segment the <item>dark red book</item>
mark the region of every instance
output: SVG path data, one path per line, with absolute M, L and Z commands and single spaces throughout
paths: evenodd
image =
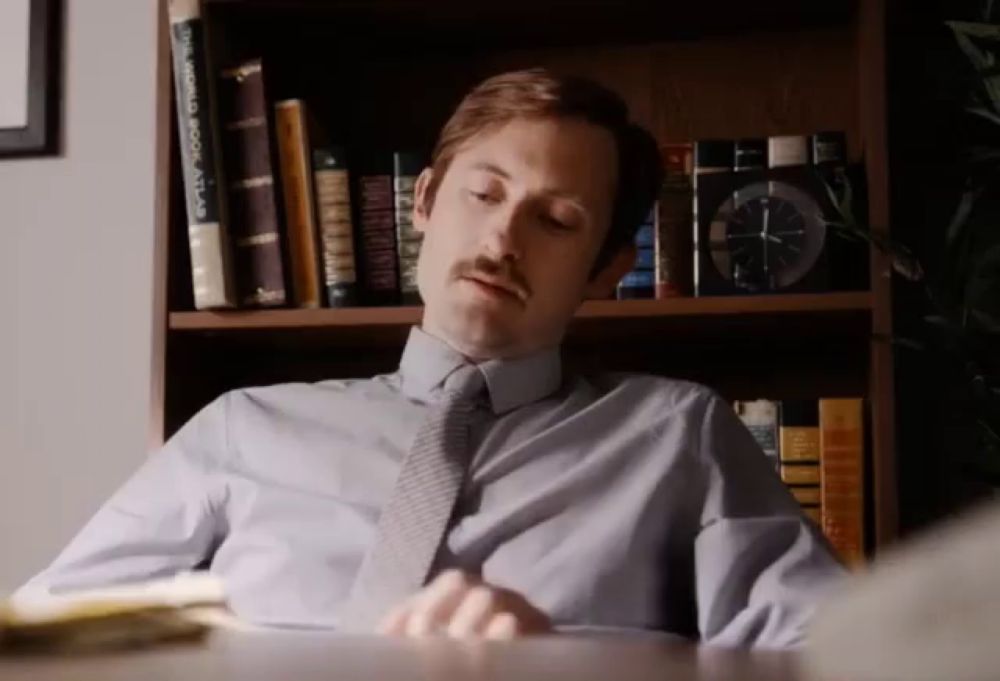
M 219 78 L 219 111 L 222 131 L 224 164 L 229 210 L 229 223 L 233 238 L 237 287 L 240 305 L 252 307 L 269 307 L 286 305 L 288 298 L 286 292 L 276 184 L 272 159 L 269 109 L 261 60 L 253 59 L 223 70 Z
M 395 210 L 393 196 L 393 175 L 391 162 L 382 163 L 377 161 L 365 166 L 357 182 L 358 210 L 358 243 L 360 247 L 360 265 L 362 273 L 364 303 L 370 305 L 394 305 L 399 303 L 399 283 L 397 265 Z

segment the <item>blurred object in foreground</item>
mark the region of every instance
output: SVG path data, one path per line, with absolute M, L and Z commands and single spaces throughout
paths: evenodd
M 817 617 L 806 649 L 805 660 L 811 676 L 823 681 L 842 679 L 869 681 L 994 681 L 1000 677 L 1000 504 L 996 504 L 938 527 L 913 543 L 890 552 L 868 572 L 847 583 L 845 590 L 831 599 Z
M 204 638 L 212 626 L 227 619 L 223 585 L 217 577 L 204 573 L 187 573 L 171 578 L 114 587 L 81 590 L 63 594 L 50 594 L 46 592 L 23 593 L 0 605 L 0 654 L 13 653 L 85 652 L 144 647 L 162 642 L 198 641 Z

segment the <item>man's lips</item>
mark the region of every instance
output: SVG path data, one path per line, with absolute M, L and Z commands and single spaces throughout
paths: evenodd
M 525 290 L 521 287 L 507 280 L 486 275 L 477 272 L 466 275 L 463 278 L 470 280 L 498 293 L 512 297 L 522 303 L 526 301 L 528 296 Z

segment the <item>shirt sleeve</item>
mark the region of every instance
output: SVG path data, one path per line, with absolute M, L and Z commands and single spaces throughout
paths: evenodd
M 819 529 L 805 516 L 753 438 L 730 407 L 714 395 L 707 403 L 698 448 L 706 473 L 705 498 L 694 552 L 698 623 L 702 639 L 705 643 L 733 646 L 788 647 L 801 643 L 816 606 L 845 574 Z
M 49 566 L 14 593 L 14 599 L 40 594 L 57 594 L 83 589 L 110 586 L 171 575 L 195 567 L 209 556 L 218 532 L 218 502 L 223 491 L 219 483 L 218 462 L 226 449 L 226 414 L 227 396 L 223 396 L 202 410 L 146 461 L 132 476 L 97 512 Z

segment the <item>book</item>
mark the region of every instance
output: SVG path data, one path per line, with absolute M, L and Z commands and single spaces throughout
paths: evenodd
M 725 251 L 726 245 L 724 238 L 713 244 L 712 234 L 726 235 L 725 213 L 719 209 L 731 199 L 733 190 L 734 144 L 732 140 L 699 140 L 694 146 L 694 161 L 693 178 L 694 190 L 693 227 L 694 295 L 699 296 L 732 293 L 732 287 L 725 279 L 725 275 L 719 271 L 713 257 L 713 250 Z
M 734 406 L 736 413 L 753 436 L 763 452 L 773 464 L 777 472 L 779 469 L 778 422 L 778 403 L 774 401 L 765 399 L 746 401 L 737 401 Z
M 809 138 L 804 135 L 784 135 L 780 136 L 772 136 L 767 139 L 767 168 L 777 168 L 797 166 L 805 166 L 809 164 Z
M 860 398 L 845 399 L 820 399 L 819 404 L 819 423 L 821 454 L 820 477 L 822 504 L 822 529 L 843 561 L 849 565 L 857 565 L 864 561 L 863 455 L 863 402 Z
M 764 169 L 768 167 L 768 138 L 745 138 L 734 141 L 733 172 L 741 172 Z
M 794 486 L 789 488 L 793 496 L 800 505 L 821 507 L 821 491 L 819 486 Z
M 624 275 L 616 287 L 616 298 L 620 300 L 640 298 L 653 298 L 655 291 L 655 275 L 656 207 L 654 207 L 644 222 L 638 229 L 634 241 L 636 252 L 636 260 L 632 270 Z
M 236 307 L 236 298 L 229 243 L 219 186 L 219 143 L 207 78 L 207 57 L 199 0 L 169 0 L 168 7 L 179 141 L 187 218 L 194 305 L 197 310 Z
M 782 463 L 801 463 L 818 464 L 820 457 L 819 420 L 818 401 L 813 399 L 785 400 L 780 402 L 779 450 Z
M 662 145 L 661 150 L 665 168 L 665 180 L 657 203 L 655 243 L 655 288 L 654 297 L 659 299 L 692 295 L 693 290 L 693 253 L 691 228 L 694 198 L 692 177 L 694 148 L 691 143 Z
M 803 505 L 802 510 L 805 516 L 811 520 L 817 527 L 821 527 L 822 517 L 822 511 L 820 507 L 815 505 Z
M 783 482 L 790 486 L 811 485 L 820 485 L 820 469 L 818 465 L 802 464 L 788 464 L 782 463 L 780 466 L 780 476 Z
M 787 485 L 820 485 L 820 452 L 818 402 L 814 398 L 804 400 L 782 400 L 779 406 L 779 451 L 781 478 Z
M 270 128 L 262 61 L 258 59 L 251 59 L 221 71 L 219 78 L 219 113 L 222 126 L 224 165 L 231 227 L 234 244 L 237 290 L 240 304 L 249 307 L 269 307 L 285 305 L 288 301 L 286 287 L 274 172 L 272 162 Z
M 326 302 L 331 307 L 344 307 L 358 304 L 357 270 L 349 170 L 345 151 L 341 147 L 332 147 L 315 148 L 312 153 L 313 177 Z
M 322 303 L 317 226 L 312 178 L 311 150 L 306 105 L 301 99 L 281 100 L 275 104 L 275 128 L 279 159 L 284 207 L 292 297 L 293 305 L 305 308 L 319 308 Z
M 362 295 L 365 304 L 374 306 L 397 304 L 399 299 L 399 286 L 395 229 L 395 212 L 393 194 L 393 174 L 391 166 L 386 164 L 387 157 L 373 156 L 365 161 L 364 169 L 357 178 L 357 192 L 358 202 L 357 213 L 358 241 L 360 253 L 359 264 L 362 271 Z
M 421 155 L 411 152 L 395 152 L 393 156 L 393 199 L 397 249 L 400 296 L 400 302 L 405 305 L 421 303 L 417 279 L 417 266 L 422 238 L 422 234 L 414 229 L 412 218 L 416 180 L 424 166 Z

